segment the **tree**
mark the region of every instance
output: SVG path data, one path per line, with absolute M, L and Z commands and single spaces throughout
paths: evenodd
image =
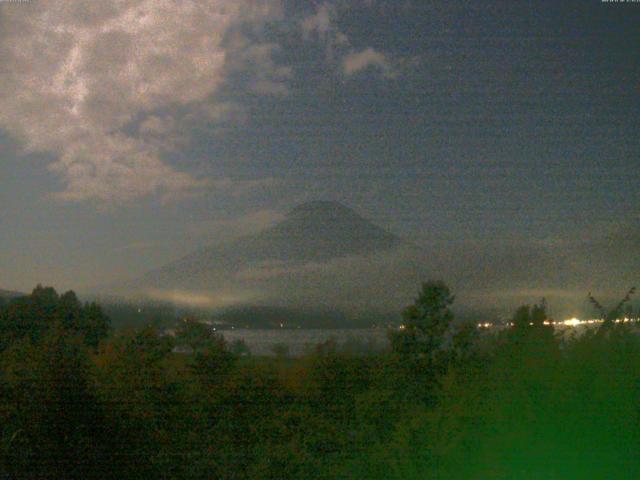
M 167 370 L 175 340 L 151 325 L 135 331 L 118 333 L 102 344 L 94 358 L 94 382 L 96 395 L 102 405 L 106 406 L 104 413 L 110 431 L 114 436 L 108 440 L 116 459 L 110 467 L 118 472 L 115 478 L 147 478 L 160 477 L 183 478 L 179 475 L 171 475 L 166 465 L 160 461 L 162 451 L 176 439 L 182 439 L 183 431 L 172 423 L 175 416 L 175 409 L 183 407 L 178 400 L 184 375 L 168 375 Z
M 98 346 L 99 342 L 107 337 L 110 330 L 110 319 L 103 312 L 101 307 L 97 304 L 93 302 L 85 305 L 80 311 L 80 316 L 78 320 L 77 330 L 82 334 L 86 345 L 95 348 Z
M 547 310 L 547 306 L 545 298 L 542 298 L 541 303 L 533 306 L 531 310 L 531 323 L 536 327 L 540 327 L 544 325 L 544 323 L 547 319 L 548 315 Z
M 107 478 L 102 461 L 109 456 L 108 439 L 103 435 L 105 427 L 98 402 L 93 394 L 90 382 L 89 360 L 81 338 L 71 336 L 67 331 L 53 327 L 35 344 L 27 337 L 15 342 L 0 355 L 0 370 L 2 374 L 7 404 L 0 415 L 0 435 L 7 439 L 0 450 L 0 474 L 3 465 L 7 465 L 6 478 Z
M 191 318 L 184 318 L 178 325 L 176 329 L 176 341 L 178 345 L 185 345 L 192 349 L 193 353 L 203 349 L 211 341 L 215 334 L 211 326 Z
M 512 318 L 513 325 L 516 331 L 527 331 L 532 328 L 539 329 L 545 326 L 544 323 L 548 318 L 546 300 L 543 298 L 539 304 L 534 304 L 533 306 L 527 305 L 523 305 L 517 308 Z
M 206 383 L 217 383 L 222 376 L 229 374 L 237 359 L 237 355 L 229 351 L 227 347 L 227 343 L 222 336 L 212 332 L 206 342 L 202 344 L 200 349 L 194 351 L 194 356 L 191 363 L 192 370 Z
M 516 330 L 525 330 L 530 326 L 531 322 L 531 311 L 529 305 L 523 305 L 517 308 L 512 318 L 512 324 Z
M 110 320 L 95 303 L 83 305 L 72 290 L 59 296 L 54 288 L 38 285 L 30 295 L 13 299 L 0 316 L 0 350 L 4 349 L 13 342 L 26 337 L 35 343 L 41 340 L 47 333 L 56 328 L 73 335 L 80 334 L 85 344 L 94 348 L 107 336 L 110 328 Z
M 474 323 L 468 322 L 457 327 L 452 337 L 452 347 L 453 354 L 457 360 L 464 360 L 469 358 L 474 352 L 474 347 L 478 340 L 479 332 Z
M 444 282 L 440 281 L 430 281 L 422 284 L 421 290 L 413 305 L 406 307 L 403 312 L 403 329 L 391 335 L 392 349 L 398 353 L 412 353 L 430 356 L 442 345 L 445 333 L 454 317 L 449 307 L 454 302 L 454 297 Z
M 269 349 L 277 358 L 285 358 L 289 356 L 290 354 L 290 349 L 288 344 L 284 343 L 278 343 L 271 345 Z
M 242 339 L 238 338 L 231 342 L 229 349 L 234 355 L 241 356 L 251 356 L 251 351 L 249 347 L 246 342 Z
M 635 293 L 636 287 L 631 287 L 623 298 L 613 308 L 608 311 L 607 312 L 600 302 L 593 297 L 591 293 L 588 294 L 588 299 L 603 321 L 602 327 L 606 328 L 612 325 L 615 320 L 623 316 L 624 306 L 629 304 L 631 300 L 631 296 Z

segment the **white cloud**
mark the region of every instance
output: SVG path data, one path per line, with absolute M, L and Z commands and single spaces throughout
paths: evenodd
M 285 81 L 292 77 L 292 70 L 290 67 L 277 65 L 273 57 L 279 50 L 279 46 L 272 43 L 261 43 L 263 44 L 252 45 L 242 51 L 240 57 L 241 63 L 245 69 L 249 68 L 252 74 L 253 80 L 250 86 L 253 91 L 260 94 L 279 96 L 288 95 L 288 90 Z
M 325 50 L 327 61 L 332 64 L 337 53 L 349 45 L 349 41 L 348 36 L 339 30 L 337 23 L 338 10 L 335 4 L 325 2 L 318 5 L 315 13 L 304 18 L 300 23 L 300 27 L 305 40 L 317 39 L 325 44 Z
M 394 77 L 405 68 L 414 66 L 418 59 L 397 57 L 393 61 L 388 54 L 370 47 L 357 50 L 352 46 L 349 36 L 339 29 L 338 20 L 341 13 L 354 8 L 363 8 L 368 9 L 374 6 L 374 2 L 365 2 L 360 5 L 347 2 L 333 2 L 325 1 L 317 6 L 315 13 L 303 18 L 299 25 L 305 40 L 317 40 L 325 44 L 327 62 L 333 66 L 339 72 L 348 77 L 370 68 L 379 69 L 385 77 Z
M 345 56 L 342 64 L 343 72 L 346 76 L 350 76 L 369 68 L 377 68 L 383 71 L 387 75 L 391 76 L 393 73 L 388 56 L 370 47 L 358 52 L 352 52 Z
M 309 36 L 315 34 L 321 36 L 325 35 L 333 29 L 332 25 L 335 14 L 335 8 L 327 2 L 324 2 L 317 7 L 316 13 L 313 14 L 303 19 L 300 25 L 305 36 Z
M 0 8 L 0 55 L 3 64 L 0 73 L 0 127 L 21 140 L 27 152 L 51 152 L 58 159 L 49 167 L 64 180 L 65 189 L 56 196 L 69 201 L 95 200 L 107 204 L 125 202 L 144 195 L 160 193 L 166 196 L 178 195 L 211 184 L 167 164 L 162 155 L 182 140 L 176 131 L 181 119 L 169 112 L 190 109 L 200 110 L 215 121 L 233 110 L 220 96 L 220 89 L 237 63 L 225 41 L 227 34 L 248 23 L 257 29 L 266 22 L 279 19 L 283 13 L 279 0 L 117 0 L 107 2 L 77 0 L 4 4 Z M 249 43 L 247 39 L 245 60 L 252 63 L 252 72 L 255 77 L 254 90 L 259 93 L 286 94 L 285 81 L 292 75 L 290 70 L 277 64 L 272 57 L 277 45 Z

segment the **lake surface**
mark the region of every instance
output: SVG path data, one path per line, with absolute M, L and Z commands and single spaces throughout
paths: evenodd
M 230 343 L 239 339 L 244 341 L 253 355 L 264 355 L 271 356 L 275 355 L 273 347 L 286 346 L 287 354 L 291 356 L 301 356 L 313 352 L 316 346 L 332 338 L 336 340 L 338 351 L 346 351 L 357 354 L 382 351 L 390 347 L 386 328 L 370 329 L 244 329 L 222 330 L 217 331 Z M 564 336 L 581 335 L 586 331 L 597 327 L 597 325 L 578 325 L 576 326 L 556 326 L 556 331 L 560 331 Z M 497 333 L 505 327 L 481 328 L 483 333 Z M 632 324 L 632 330 L 640 334 L 640 324 Z
M 380 351 L 388 347 L 387 330 L 381 327 L 380 329 L 236 329 L 219 331 L 229 343 L 239 339 L 245 342 L 253 355 L 274 355 L 274 348 L 280 345 L 286 345 L 288 349 L 288 354 L 292 356 L 299 356 L 304 355 L 314 350 L 315 346 L 332 338 L 336 339 L 338 350 L 348 350 L 358 354 L 366 350 Z

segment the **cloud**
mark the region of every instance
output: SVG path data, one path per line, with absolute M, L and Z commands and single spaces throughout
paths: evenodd
M 260 27 L 282 17 L 282 6 L 278 0 L 126 0 L 107 2 L 77 0 L 73 2 L 56 1 L 15 4 L 5 3 L 0 8 L 0 56 L 3 60 L 0 72 L 0 127 L 22 141 L 25 152 L 50 152 L 57 158 L 49 167 L 63 179 L 64 189 L 55 196 L 70 201 L 96 200 L 106 204 L 126 202 L 141 196 L 159 193 L 169 197 L 211 185 L 210 181 L 199 179 L 169 164 L 165 155 L 184 140 L 180 133 L 184 112 L 203 111 L 199 118 L 212 117 L 215 122 L 236 112 L 221 96 L 221 90 L 231 71 L 250 64 L 255 92 L 281 95 L 286 93 L 285 81 L 292 75 L 290 70 L 272 60 L 278 46 L 258 40 Z M 252 40 L 245 39 L 242 50 L 227 41 L 229 35 L 244 39 L 242 32 L 245 25 L 251 26 Z
M 300 26 L 304 39 L 309 40 L 316 39 L 325 44 L 326 48 L 325 52 L 327 61 L 333 64 L 336 52 L 344 50 L 349 44 L 349 40 L 347 35 L 340 31 L 337 25 L 338 9 L 335 4 L 325 2 L 318 5 L 314 13 L 302 19 Z
M 249 286 L 257 291 L 261 291 L 264 298 L 275 304 L 303 306 L 325 306 L 338 307 L 347 311 L 367 310 L 372 311 L 398 311 L 411 300 L 419 281 L 431 267 L 424 263 L 427 256 L 411 248 L 400 247 L 395 249 L 370 255 L 353 255 L 335 258 L 325 261 L 298 262 L 294 261 L 270 260 L 247 264 L 235 271 L 230 279 L 245 287 Z
M 222 308 L 248 302 L 257 299 L 256 295 L 251 292 L 229 292 L 224 290 L 215 292 L 197 292 L 185 290 L 172 290 L 150 289 L 145 292 L 147 298 L 158 301 L 175 303 L 173 304 L 195 308 Z
M 274 56 L 280 49 L 278 45 L 271 43 L 265 43 L 257 45 L 252 45 L 244 50 L 240 55 L 241 65 L 250 65 L 253 79 L 250 84 L 251 91 L 261 94 L 279 96 L 283 96 L 288 94 L 288 88 L 285 81 L 292 77 L 292 68 L 285 66 L 278 66 L 274 60 Z
M 406 70 L 413 68 L 419 64 L 420 59 L 416 57 L 406 57 L 396 54 L 392 60 L 388 53 L 384 53 L 370 46 L 357 50 L 353 48 L 349 36 L 339 28 L 338 21 L 341 14 L 354 9 L 371 9 L 376 3 L 372 1 L 360 3 L 331 1 L 326 1 L 316 6 L 315 12 L 303 18 L 300 23 L 303 39 L 307 41 L 316 40 L 325 44 L 327 62 L 339 72 L 348 77 L 370 68 L 378 69 L 387 77 L 394 77 Z
M 391 67 L 391 63 L 387 55 L 380 52 L 370 47 L 358 52 L 352 52 L 345 56 L 342 63 L 343 73 L 347 76 L 351 76 L 369 68 L 376 68 L 382 70 L 385 74 L 390 76 L 393 75 L 393 71 Z
M 334 266 L 330 263 L 311 262 L 301 263 L 287 262 L 280 260 L 266 261 L 248 267 L 242 268 L 234 274 L 235 278 L 240 280 L 255 281 L 269 280 L 279 278 L 286 276 L 308 274 L 320 274 Z
M 444 279 L 457 296 L 456 305 L 464 310 L 494 310 L 502 315 L 509 315 L 518 305 L 536 302 L 545 297 L 558 317 L 590 313 L 589 305 L 585 305 L 586 294 L 590 289 L 600 297 L 618 300 L 634 282 L 630 275 L 611 275 L 612 271 L 617 272 L 616 264 L 622 269 L 624 259 L 600 258 L 597 252 L 607 250 L 609 245 L 590 242 L 582 247 L 579 243 L 539 242 L 535 239 L 514 241 L 498 239 L 494 241 L 471 241 L 458 244 L 443 242 L 397 249 L 368 256 L 351 256 L 332 259 L 325 262 L 265 261 L 244 265 L 236 271 L 230 279 L 262 291 L 273 303 L 280 300 L 303 304 L 334 305 L 345 309 L 360 308 L 397 311 L 411 302 L 421 281 L 432 279 Z M 624 260 L 634 268 L 637 264 L 638 239 L 625 234 L 624 241 L 629 246 L 635 241 L 636 249 L 630 249 Z
M 318 5 L 315 13 L 303 19 L 301 23 L 301 27 L 303 32 L 306 37 L 316 34 L 323 37 L 333 30 L 333 20 L 335 16 L 335 7 L 327 2 Z

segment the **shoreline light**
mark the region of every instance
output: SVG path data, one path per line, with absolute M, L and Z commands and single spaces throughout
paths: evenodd
M 581 324 L 582 322 L 581 320 L 574 317 L 574 318 L 569 319 L 562 322 L 563 325 L 568 326 L 577 326 Z
M 562 327 L 577 327 L 583 325 L 591 325 L 604 323 L 602 319 L 588 319 L 584 320 L 574 317 L 569 319 L 557 321 L 547 320 L 543 321 L 543 325 L 547 326 Z M 480 329 L 487 329 L 497 327 L 513 327 L 515 326 L 513 322 L 507 322 L 503 324 L 496 324 L 489 322 L 481 322 L 476 324 L 476 327 Z M 640 319 L 639 319 L 625 317 L 613 320 L 613 322 L 618 324 L 621 323 L 633 324 L 640 323 Z M 533 322 L 529 322 L 529 326 L 534 326 Z

